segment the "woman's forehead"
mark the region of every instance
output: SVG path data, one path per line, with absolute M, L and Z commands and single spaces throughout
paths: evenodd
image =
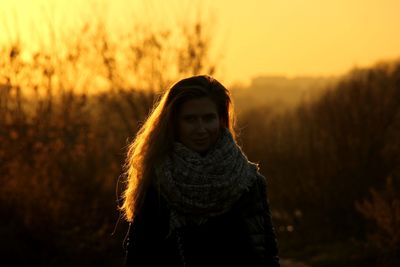
M 202 97 L 200 98 L 196 98 L 190 99 L 181 104 L 180 113 L 181 115 L 196 114 L 204 114 L 217 113 L 217 107 L 215 103 L 210 98 L 206 97 Z

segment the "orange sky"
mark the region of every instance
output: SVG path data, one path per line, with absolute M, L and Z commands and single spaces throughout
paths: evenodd
M 90 17 L 101 12 L 114 29 L 120 29 L 134 21 L 142 21 L 158 25 L 174 25 L 178 22 L 194 18 L 200 12 L 203 17 L 210 21 L 210 27 L 214 35 L 214 52 L 222 58 L 219 75 L 228 85 L 237 82 L 246 82 L 258 75 L 286 75 L 290 76 L 309 75 L 336 75 L 344 73 L 355 66 L 368 66 L 379 60 L 400 58 L 400 1 L 396 0 L 251 0 L 244 1 L 224 0 L 92 0 L 85 1 L 73 0 L 0 0 L 0 41 L 6 42 L 18 34 L 34 42 L 39 41 L 34 37 L 50 19 L 56 27 L 63 27 L 78 22 L 81 17 Z

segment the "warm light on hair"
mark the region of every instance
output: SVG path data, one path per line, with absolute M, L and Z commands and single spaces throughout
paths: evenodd
M 175 131 L 177 114 L 181 105 L 188 100 L 195 98 L 208 97 L 216 103 L 221 122 L 221 126 L 229 129 L 235 139 L 235 133 L 234 129 L 235 119 L 231 97 L 229 92 L 221 83 L 209 76 L 201 75 L 184 79 L 178 82 L 165 92 L 160 101 L 154 105 L 154 109 L 138 132 L 134 141 L 130 144 L 125 165 L 127 183 L 127 187 L 123 193 L 123 205 L 119 208 L 123 211 L 125 218 L 132 222 L 137 212 L 143 204 L 146 192 L 152 181 L 155 175 L 154 170 L 155 165 L 162 161 L 172 148 L 174 142 L 176 137 Z

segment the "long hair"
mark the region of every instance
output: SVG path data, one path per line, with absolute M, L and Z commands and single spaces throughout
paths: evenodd
M 202 75 L 191 77 L 181 80 L 168 89 L 161 98 L 159 102 L 155 104 L 152 111 L 138 132 L 133 142 L 129 146 L 125 166 L 126 188 L 122 194 L 123 203 L 120 209 L 123 213 L 126 220 L 132 221 L 143 204 L 147 189 L 151 184 L 154 175 L 154 166 L 162 161 L 171 150 L 176 137 L 177 115 L 182 104 L 188 100 L 203 97 L 208 97 L 216 104 L 222 127 L 229 129 L 235 139 L 235 119 L 231 97 L 229 92 L 221 83 L 209 76 Z

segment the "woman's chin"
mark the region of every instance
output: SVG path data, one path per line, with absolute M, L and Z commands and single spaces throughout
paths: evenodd
M 198 144 L 194 143 L 196 144 L 192 144 L 189 148 L 194 151 L 200 154 L 205 154 L 209 149 L 209 145 L 207 144 Z

